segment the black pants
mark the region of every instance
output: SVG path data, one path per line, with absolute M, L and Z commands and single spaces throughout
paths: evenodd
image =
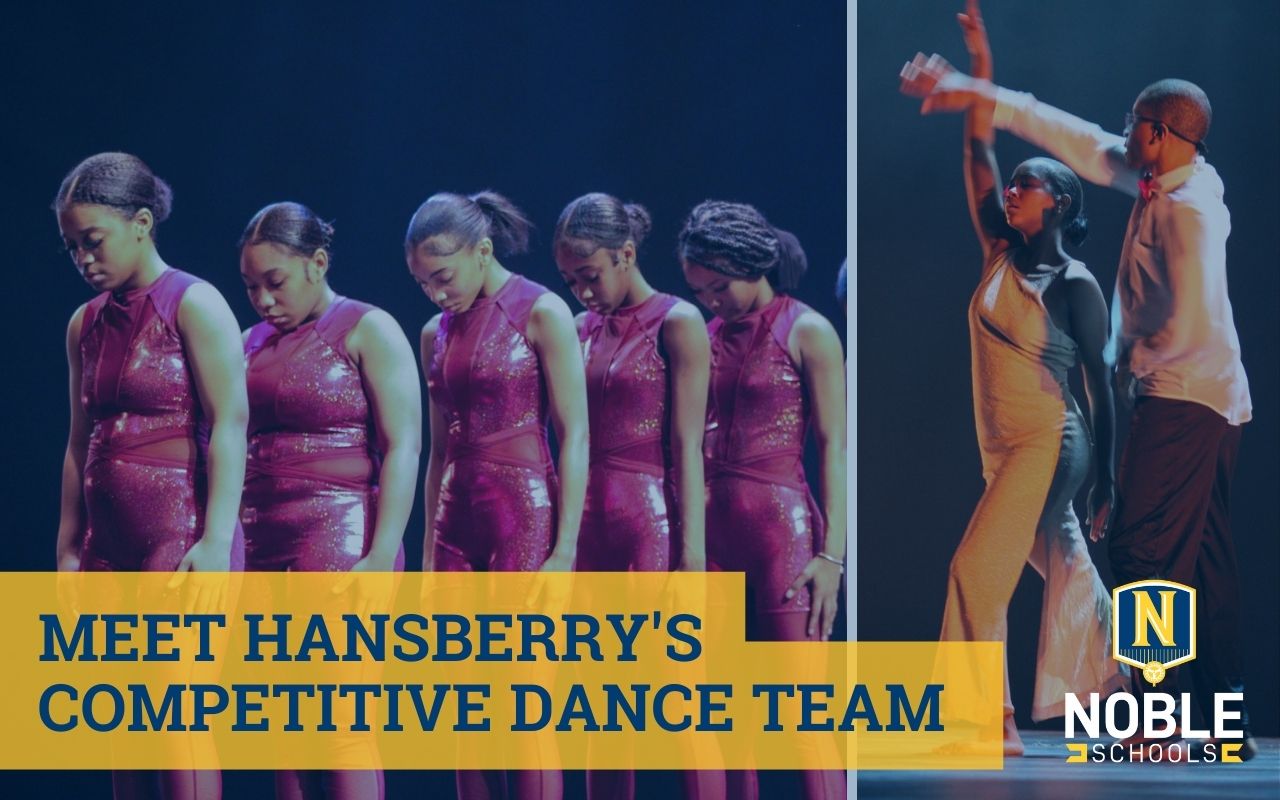
M 1212 727 L 1214 692 L 1243 692 L 1242 662 L 1239 646 L 1239 594 L 1237 561 L 1230 529 L 1230 485 L 1241 438 L 1241 426 L 1229 424 L 1219 413 L 1198 403 L 1145 396 L 1136 402 L 1117 477 L 1117 506 L 1107 549 L 1116 585 L 1147 579 L 1168 579 L 1197 589 L 1197 658 L 1171 671 L 1157 690 L 1175 695 L 1192 691 L 1208 726 Z M 1135 669 L 1134 692 L 1152 691 Z M 1249 728 L 1242 702 L 1226 706 L 1242 713 L 1240 728 Z

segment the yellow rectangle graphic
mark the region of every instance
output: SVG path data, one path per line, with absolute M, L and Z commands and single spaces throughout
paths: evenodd
M 1004 654 L 999 643 L 861 642 L 745 642 L 742 578 L 733 574 L 390 574 L 349 576 L 319 573 L 189 574 L 181 587 L 169 588 L 169 575 L 124 573 L 6 573 L 0 633 L 7 649 L 6 684 L 0 695 L 0 765 L 5 768 L 462 769 L 530 767 L 576 769 L 1000 769 Z

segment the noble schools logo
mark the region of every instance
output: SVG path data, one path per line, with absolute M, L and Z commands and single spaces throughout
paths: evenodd
M 1068 742 L 1068 763 L 1144 761 L 1240 763 L 1241 743 L 1214 741 L 1244 735 L 1238 725 L 1242 714 L 1232 706 L 1242 702 L 1242 693 L 1214 693 L 1212 729 L 1194 729 L 1192 722 L 1193 697 L 1186 691 L 1177 696 L 1147 688 L 1139 695 L 1121 691 L 1104 698 L 1094 691 L 1085 699 L 1073 693 L 1065 693 L 1064 735 L 1068 739 L 1077 739 L 1077 728 L 1089 739 L 1112 737 L 1111 744 Z M 1164 680 L 1169 669 L 1196 659 L 1196 589 L 1165 580 L 1144 580 L 1117 587 L 1112 594 L 1112 658 L 1140 670 L 1144 680 L 1153 688 Z M 1207 742 L 1195 752 L 1190 746 L 1191 739 L 1203 738 Z
M 1115 660 L 1140 669 L 1145 680 L 1153 686 L 1158 685 L 1164 678 L 1168 669 L 1196 658 L 1196 590 L 1188 586 L 1163 580 L 1144 580 L 1117 587 L 1112 594 L 1112 655 Z

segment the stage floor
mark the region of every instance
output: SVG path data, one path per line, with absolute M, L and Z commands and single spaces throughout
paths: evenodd
M 1243 764 L 1095 763 L 1066 763 L 1067 752 L 1061 734 L 1048 731 L 1021 731 L 1028 750 L 1024 757 L 1006 759 L 1003 771 L 940 772 L 936 771 L 864 771 L 857 774 L 859 800 L 882 798 L 942 798 L 996 800 L 1064 798 L 1082 800 L 1158 797 L 1167 800 L 1186 798 L 1249 798 L 1280 798 L 1280 739 L 1256 739 L 1260 755 Z

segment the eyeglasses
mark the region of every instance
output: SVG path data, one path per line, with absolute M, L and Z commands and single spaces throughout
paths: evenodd
M 1198 153 L 1207 156 L 1208 152 L 1207 146 L 1204 142 L 1193 139 L 1181 133 L 1163 121 L 1158 119 L 1136 114 L 1131 112 L 1125 114 L 1125 123 L 1122 135 L 1129 136 L 1135 126 L 1142 122 L 1146 122 L 1160 126 L 1178 138 L 1194 145 Z

